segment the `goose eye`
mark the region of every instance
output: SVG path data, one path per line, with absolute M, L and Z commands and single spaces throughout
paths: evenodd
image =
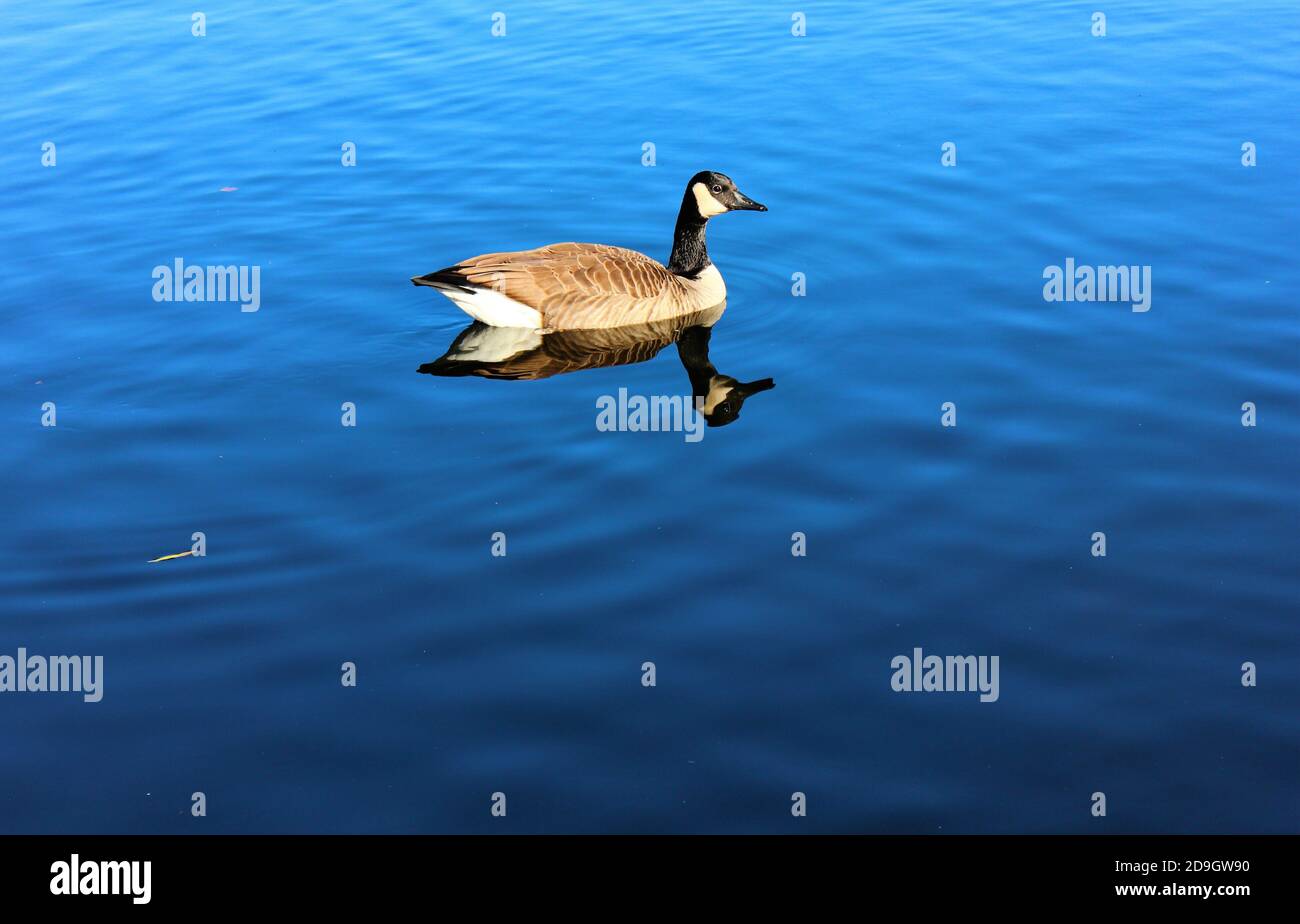
M 721 185 L 716 184 L 712 186 L 712 193 L 720 193 L 722 190 Z

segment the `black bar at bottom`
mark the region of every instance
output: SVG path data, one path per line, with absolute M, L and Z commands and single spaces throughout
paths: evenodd
M 36 905 L 51 909 L 90 911 L 117 906 L 209 911 L 281 908 L 335 912 L 428 901 L 436 893 L 439 902 L 477 896 L 496 903 L 533 894 L 560 895 L 572 907 L 621 893 L 635 907 L 706 889 L 736 912 L 750 900 L 764 907 L 774 890 L 791 899 L 814 890 L 822 899 L 839 892 L 859 903 L 921 902 L 926 909 L 945 906 L 990 907 L 1105 905 L 1118 909 L 1185 909 L 1193 904 L 1228 912 L 1254 899 L 1286 899 L 1297 845 L 1293 836 L 1047 836 L 633 837 L 241 836 L 12 836 L 0 838 L 0 892 L 8 909 Z M 544 885 L 545 893 L 522 892 L 529 886 Z

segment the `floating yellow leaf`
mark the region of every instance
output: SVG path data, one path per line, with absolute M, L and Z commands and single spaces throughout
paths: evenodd
M 193 551 L 191 550 L 185 552 L 163 556 L 150 561 L 147 563 L 155 563 L 177 558 L 186 557 L 193 555 Z

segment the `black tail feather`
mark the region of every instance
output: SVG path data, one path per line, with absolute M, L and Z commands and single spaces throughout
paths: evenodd
M 417 286 L 448 287 L 457 289 L 468 294 L 472 294 L 477 290 L 463 274 L 461 266 L 453 266 L 421 276 L 411 277 L 411 282 Z

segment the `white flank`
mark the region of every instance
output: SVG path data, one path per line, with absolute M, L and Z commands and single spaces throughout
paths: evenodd
M 543 339 L 542 334 L 534 328 L 502 327 L 475 328 L 458 345 L 455 353 L 449 354 L 448 358 L 456 361 L 501 362 L 540 346 Z
M 471 294 L 450 286 L 435 285 L 435 288 L 473 318 L 491 326 L 539 329 L 543 326 L 541 314 L 535 309 L 488 288 L 477 288 Z

